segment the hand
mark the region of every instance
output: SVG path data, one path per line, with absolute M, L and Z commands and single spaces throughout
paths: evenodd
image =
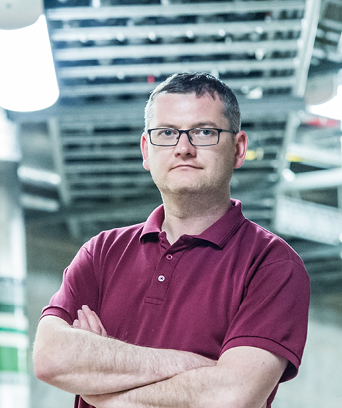
M 73 323 L 72 327 L 78 329 L 86 330 L 91 332 L 102 336 L 107 337 L 107 333 L 100 319 L 95 312 L 91 310 L 88 306 L 84 305 L 82 309 L 78 310 L 78 318 Z

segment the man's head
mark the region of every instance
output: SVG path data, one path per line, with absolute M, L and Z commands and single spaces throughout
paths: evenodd
M 234 169 L 242 165 L 246 152 L 248 142 L 245 132 L 239 131 L 240 123 L 240 118 L 238 106 L 235 96 L 229 88 L 220 81 L 208 74 L 177 74 L 156 88 L 152 94 L 146 109 L 147 118 L 146 123 L 146 129 L 141 138 L 141 148 L 143 156 L 143 165 L 145 169 L 150 171 L 153 179 L 162 194 L 164 200 L 168 197 L 200 197 L 212 203 L 220 201 L 226 204 L 229 199 L 229 183 Z
M 223 105 L 223 115 L 228 119 L 232 132 L 236 134 L 240 131 L 241 124 L 240 119 L 240 110 L 236 97 L 230 88 L 220 80 L 213 76 L 207 73 L 179 73 L 171 76 L 157 86 L 151 94 L 145 109 L 145 131 L 147 131 L 153 115 L 153 104 L 156 97 L 162 93 L 175 93 L 182 94 L 195 93 L 197 97 L 200 97 L 207 93 L 214 99 L 218 96 Z

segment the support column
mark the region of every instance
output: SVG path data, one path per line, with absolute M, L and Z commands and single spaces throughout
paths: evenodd
M 27 358 L 29 343 L 27 331 L 28 323 L 25 313 L 25 294 L 24 285 L 26 270 L 25 232 L 23 215 L 20 200 L 19 182 L 17 175 L 18 164 L 20 157 L 16 129 L 7 119 L 4 112 L 0 107 L 0 404 L 1 408 L 29 408 L 29 379 L 27 367 Z

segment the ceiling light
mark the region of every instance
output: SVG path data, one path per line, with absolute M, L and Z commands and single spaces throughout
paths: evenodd
M 21 180 L 25 182 L 39 183 L 50 184 L 48 185 L 58 186 L 61 181 L 61 177 L 57 174 L 47 170 L 39 169 L 34 168 L 22 165 L 18 169 L 18 174 Z
M 94 8 L 96 9 L 101 7 L 101 0 L 92 0 L 91 4 L 93 8 Z
M 263 49 L 257 49 L 255 52 L 255 56 L 257 60 L 261 61 L 265 56 L 265 53 Z
M 119 32 L 116 37 L 117 40 L 121 42 L 123 42 L 125 39 L 125 35 L 121 32 Z
M 289 168 L 285 168 L 282 172 L 282 175 L 284 179 L 285 180 L 289 182 L 293 182 L 294 181 L 296 177 L 295 173 L 290 170 Z
M 54 66 L 50 44 L 45 16 L 41 15 L 35 23 L 29 26 L 23 28 L 12 30 L 0 30 L 0 106 L 8 110 L 19 111 L 23 112 L 40 110 L 48 107 L 55 103 L 59 95 L 59 91 Z
M 250 99 L 261 99 L 263 95 L 263 89 L 260 87 L 256 87 L 249 91 L 248 95 L 247 93 L 247 98 Z
M 342 121 L 342 84 L 337 87 L 336 95 L 328 101 L 318 105 L 311 105 L 306 108 L 310 113 L 321 116 L 333 119 Z
M 186 36 L 190 39 L 194 38 L 194 34 L 193 31 L 189 29 L 189 30 L 186 31 Z
M 152 31 L 148 33 L 148 37 L 150 41 L 156 41 L 156 34 Z
M 11 30 L 22 28 L 30 25 L 36 22 L 38 18 L 43 12 L 43 0 L 0 0 L 0 29 Z
M 261 26 L 257 26 L 255 29 L 256 33 L 261 34 L 263 34 L 264 31 L 262 27 Z

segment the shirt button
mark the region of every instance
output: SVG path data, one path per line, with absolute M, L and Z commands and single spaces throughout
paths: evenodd
M 172 260 L 173 258 L 174 257 L 170 254 L 167 254 L 166 257 L 167 260 Z
M 165 280 L 165 276 L 164 275 L 160 275 L 159 277 L 158 275 L 158 280 L 159 282 L 163 282 Z

